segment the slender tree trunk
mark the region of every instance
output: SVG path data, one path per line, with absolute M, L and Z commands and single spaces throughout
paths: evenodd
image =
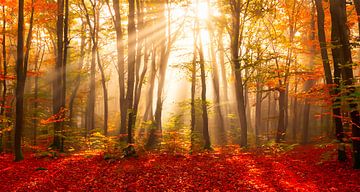
M 7 66 L 7 58 L 6 45 L 6 18 L 5 5 L 3 5 L 2 8 L 3 23 L 2 30 L 3 34 L 2 35 L 2 49 L 3 63 L 2 61 L 3 67 L 3 78 L 2 83 L 3 87 L 1 104 L 0 115 L 3 120 L 2 121 L 2 122 L 4 126 L 6 122 L 4 114 L 5 110 L 6 101 L 7 83 L 6 85 Z M 3 135 L 4 137 L 3 131 L 0 135 L 0 152 L 2 152 L 4 148 L 3 145 Z
M 240 34 L 240 20 L 241 6 L 239 1 L 231 0 L 232 10 L 232 16 L 231 49 L 231 57 L 232 63 L 234 67 L 235 81 L 235 88 L 237 104 L 237 108 L 241 127 L 241 133 L 240 144 L 242 147 L 247 145 L 247 121 L 245 104 L 244 91 L 242 76 L 241 66 L 239 52 L 239 48 L 241 44 L 240 39 L 241 41 Z
M 310 98 L 306 98 L 305 101 L 304 111 L 303 113 L 304 117 L 303 122 L 304 123 L 303 130 L 303 134 L 302 143 L 305 144 L 309 142 L 309 125 L 310 107 L 311 107 L 309 102 Z M 312 4 L 311 18 L 311 24 L 310 41 L 315 41 L 315 5 Z M 315 56 L 315 44 L 314 44 L 310 46 L 310 58 L 309 64 L 308 66 L 310 70 L 313 68 Z M 315 83 L 314 80 L 310 79 L 306 81 L 304 87 L 304 91 L 308 92 Z
M 104 135 L 107 136 L 108 136 L 108 93 L 106 83 L 106 79 L 104 70 L 102 65 L 101 62 L 99 51 L 97 49 L 97 61 L 101 76 L 101 82 L 103 90 L 103 94 L 104 110 L 104 120 L 103 124 Z
M 119 100 L 120 106 L 120 134 L 125 134 L 126 132 L 126 122 L 127 112 L 125 96 L 125 84 L 124 63 L 124 50 L 123 33 L 122 29 L 121 20 L 120 7 L 119 0 L 113 0 L 113 6 L 115 14 L 115 20 L 114 22 L 116 34 L 117 44 L 117 58 L 118 76 L 120 96 L 120 102 Z
M 87 133 L 92 130 L 95 129 L 95 84 L 96 62 L 97 46 L 96 35 L 96 24 L 97 26 L 96 16 L 94 15 L 94 27 L 92 27 L 92 23 L 90 19 L 90 16 L 85 3 L 84 0 L 82 0 L 82 4 L 85 10 L 85 15 L 90 32 L 90 41 L 92 42 L 91 55 L 90 76 L 90 80 L 88 98 L 86 112 L 86 117 L 85 128 Z M 95 10 L 96 4 L 92 4 L 94 13 L 96 15 Z
M 190 146 L 191 153 L 194 149 L 195 141 L 195 135 L 196 117 L 196 112 L 195 99 L 196 83 L 196 79 L 197 65 L 196 67 L 197 61 L 197 45 L 196 47 L 197 41 L 198 33 L 196 32 L 197 22 L 195 22 L 194 27 L 194 42 L 193 55 L 193 59 L 191 69 L 191 104 L 190 102 L 191 110 L 191 139 L 191 148 Z
M 39 75 L 40 67 L 42 63 L 44 57 L 45 49 L 41 47 L 38 52 L 36 56 L 35 62 L 34 71 L 36 74 L 35 78 L 34 79 L 34 103 L 33 126 L 33 144 L 34 146 L 37 145 L 37 138 L 38 120 L 38 112 L 39 100 L 38 102 L 39 94 Z M 40 55 L 41 53 L 41 57 Z M 40 58 L 40 62 L 39 60 Z
M 223 97 L 222 97 L 224 102 L 227 103 L 229 99 L 228 92 L 228 86 L 226 70 L 225 61 L 225 49 L 223 43 L 223 30 L 222 28 L 219 32 L 218 36 L 219 58 L 221 74 L 222 82 L 223 90 L 222 88 Z
M 156 72 L 156 48 L 153 43 L 152 47 L 151 66 L 151 71 L 149 79 L 149 87 L 147 92 L 146 103 L 146 107 L 143 119 L 145 121 L 154 121 L 152 113 L 153 113 L 153 98 L 155 82 Z
M 134 93 L 134 86 L 136 58 L 136 36 L 135 15 L 135 0 L 128 0 L 129 4 L 128 28 L 128 83 L 127 81 L 128 86 L 126 98 L 127 102 L 128 118 L 128 143 L 131 144 L 133 143 L 132 135 L 133 123 L 134 113 L 133 109 Z
M 271 120 L 272 122 L 271 117 L 271 91 L 268 96 L 268 104 L 267 117 L 266 132 L 266 137 L 268 142 L 270 139 L 269 135 L 270 135 L 269 131 L 270 133 Z
M 75 86 L 70 97 L 69 106 L 69 118 L 71 126 L 75 126 L 75 122 L 73 121 L 74 113 L 74 103 L 80 86 L 81 78 L 81 73 L 84 62 L 85 52 L 85 43 L 86 37 L 85 33 L 86 25 L 84 21 L 82 21 L 81 33 L 80 52 L 80 56 L 77 68 L 77 72 L 78 72 L 75 82 Z
M 106 83 L 106 79 L 104 69 L 102 64 L 101 61 L 100 52 L 99 54 L 98 46 L 96 46 L 96 52 L 97 62 L 101 77 L 101 83 L 103 91 L 103 97 L 104 111 L 103 120 L 104 118 L 103 125 L 103 131 L 105 136 L 109 135 L 108 134 L 108 93 Z M 97 10 L 95 15 L 94 15 L 96 22 L 94 28 L 94 32 L 95 32 L 94 36 L 95 44 L 98 45 L 99 38 L 100 24 L 100 10 Z M 94 7 L 93 9 L 95 13 L 96 8 Z
M 0 114 L 1 116 L 4 115 L 5 107 L 6 103 L 7 85 L 6 79 L 7 73 L 7 60 L 6 43 L 6 17 L 5 6 L 4 4 L 2 8 L 3 14 L 3 23 L 2 30 L 3 28 L 3 33 L 2 37 L 3 37 L 2 41 L 2 45 L 3 51 L 2 49 L 3 59 L 3 74 L 4 78 L 2 82 L 3 83 L 3 87 L 2 98 Z
M 63 74 L 62 76 L 63 70 L 63 59 L 64 51 L 63 47 L 64 43 L 63 41 L 64 35 L 64 0 L 57 0 L 57 23 L 56 27 L 57 31 L 56 57 L 55 76 L 53 83 L 53 114 L 57 119 L 54 123 L 54 137 L 52 147 L 56 149 L 61 149 L 61 137 L 60 135 L 62 131 L 63 126 L 62 119 L 63 113 L 62 109 L 64 106 L 62 105 L 63 101 L 62 93 L 63 87 L 63 80 L 62 82 Z
M 27 35 L 26 44 L 26 48 L 24 60 L 24 66 L 25 74 L 27 71 L 27 67 L 29 62 L 30 52 L 31 45 L 32 41 L 32 36 L 34 17 L 34 0 L 32 0 L 31 8 L 30 21 L 29 30 Z M 37 58 L 35 62 L 37 62 L 38 58 L 38 56 L 36 56 Z
M 63 41 L 62 39 L 63 45 L 63 54 L 61 70 L 61 79 L 62 83 L 61 92 L 61 107 L 64 111 L 62 113 L 62 118 L 65 119 L 66 115 L 65 106 L 66 108 L 66 77 L 67 73 L 66 72 L 66 68 L 68 57 L 68 47 L 70 43 L 69 37 L 69 0 L 65 0 L 64 4 L 65 8 L 64 13 L 64 20 Z M 61 136 L 60 151 L 64 151 L 65 131 L 64 122 L 65 124 L 64 119 L 61 123 Z
M 217 118 L 216 117 L 217 136 L 217 140 L 218 144 L 222 145 L 226 143 L 226 136 L 224 127 L 224 118 L 221 109 L 220 87 L 220 86 L 218 69 L 217 64 L 215 48 L 215 38 L 214 31 L 212 25 L 208 21 L 207 25 L 210 35 L 210 50 L 212 69 L 212 81 L 214 90 L 213 94 L 214 100 L 214 107 L 216 112 Z M 209 14 L 210 12 L 212 10 L 209 10 Z M 210 8 L 210 5 L 207 6 Z M 209 5 L 209 0 L 208 3 Z
M 210 149 L 211 147 L 209 132 L 208 123 L 208 113 L 207 109 L 206 90 L 206 83 L 205 64 L 203 51 L 203 47 L 202 43 L 201 36 L 199 36 L 199 62 L 201 74 L 201 84 L 202 88 L 201 95 L 201 100 L 203 127 L 203 131 L 204 145 L 204 149 Z
M 17 74 L 16 93 L 16 109 L 15 132 L 15 140 L 14 147 L 15 161 L 19 161 L 23 160 L 23 155 L 21 149 L 21 142 L 22 134 L 24 123 L 24 90 L 26 77 L 26 73 L 24 63 L 24 56 L 23 58 L 24 50 L 24 35 L 23 37 L 24 31 L 24 0 L 19 0 L 18 5 L 18 18 L 17 51 L 16 74 Z
M 261 130 L 262 126 L 262 85 L 261 87 L 259 76 L 256 83 L 256 102 L 255 111 L 256 109 L 255 116 L 255 139 L 256 145 L 259 145 L 259 134 Z
M 87 104 L 86 115 L 86 130 L 89 131 L 93 130 L 95 127 L 95 83 L 95 75 L 96 55 L 96 44 L 95 46 L 93 42 L 92 45 L 91 57 L 90 74 L 90 78 L 89 91 Z
M 284 140 L 286 132 L 285 121 L 285 103 L 286 91 L 284 87 L 280 87 L 278 93 L 279 91 L 279 104 L 278 102 L 279 110 L 279 118 L 277 131 L 276 136 L 276 142 L 280 142 Z M 280 85 L 282 84 L 281 82 Z
M 297 132 L 299 125 L 299 112 L 298 114 L 299 109 L 298 98 L 295 96 L 293 100 L 293 117 L 292 134 L 292 139 L 295 143 L 297 140 Z M 297 94 L 298 90 L 298 83 L 297 83 L 299 79 L 295 76 L 295 94 Z
M 135 127 L 137 118 L 138 110 L 141 94 L 142 88 L 147 70 L 149 57 L 148 50 L 148 46 L 147 42 L 145 38 L 142 34 L 144 32 L 143 29 L 144 25 L 143 10 L 144 10 L 143 5 L 144 2 L 141 0 L 136 0 L 136 4 L 137 22 L 138 20 L 137 27 L 138 28 L 137 35 L 137 43 L 136 58 L 135 64 L 136 62 L 135 73 L 135 85 L 134 108 L 134 112 L 133 127 Z M 142 49 L 144 54 L 143 61 L 143 68 L 140 75 L 141 62 L 142 60 Z
M 153 45 L 152 52 L 151 69 L 149 85 L 149 87 L 147 95 L 147 102 L 146 100 L 147 105 L 146 110 L 144 116 L 144 120 L 154 122 L 153 113 L 153 97 L 155 84 L 156 72 L 157 71 L 156 66 L 156 48 L 154 44 Z M 149 127 L 148 139 L 146 144 L 146 148 L 150 149 L 155 147 L 155 145 L 159 143 L 157 139 L 158 139 L 157 132 L 160 132 L 152 123 Z
M 172 43 L 171 37 L 170 14 L 170 9 L 166 9 L 166 5 L 168 2 L 168 0 L 162 0 L 161 3 L 161 10 L 162 10 L 159 15 L 159 20 L 162 22 L 167 21 L 167 25 L 164 25 L 164 26 L 159 32 L 161 35 L 160 53 L 159 70 L 158 88 L 157 93 L 157 99 L 155 113 L 155 124 L 157 128 L 161 133 L 162 129 L 162 118 L 163 98 L 163 94 L 166 76 L 166 71 Z M 167 19 L 165 16 L 166 10 L 167 12 Z

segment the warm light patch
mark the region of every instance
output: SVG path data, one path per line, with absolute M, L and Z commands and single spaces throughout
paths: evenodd
M 196 17 L 198 17 L 200 19 L 204 20 L 208 19 L 209 15 L 208 8 L 208 4 L 205 2 L 199 2 L 196 6 L 196 10 L 195 8 L 196 14 L 195 12 Z

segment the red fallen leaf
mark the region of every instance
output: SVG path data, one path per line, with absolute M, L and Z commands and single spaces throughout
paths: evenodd
M 360 189 L 359 172 L 351 169 L 350 162 L 343 164 L 337 162 L 334 151 L 336 147 L 330 144 L 321 147 L 307 146 L 298 146 L 294 150 L 280 153 L 267 152 L 265 148 L 245 151 L 235 147 L 224 149 L 220 148 L 213 152 L 201 153 L 190 155 L 177 156 L 166 153 L 150 153 L 142 155 L 137 159 L 125 159 L 109 163 L 98 154 L 90 158 L 81 153 L 74 155 L 60 158 L 56 160 L 48 159 L 38 159 L 31 157 L 27 153 L 25 161 L 18 163 L 12 162 L 13 156 L 5 154 L 0 156 L 0 191 L 115 191 L 241 191 L 356 191 Z M 47 171 L 34 171 L 39 167 L 47 168 Z

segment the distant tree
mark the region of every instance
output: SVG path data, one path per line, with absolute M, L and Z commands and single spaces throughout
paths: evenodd
M 3 4 L 2 7 L 2 13 L 3 19 L 2 24 L 3 22 L 2 29 L 2 62 L 0 65 L 2 64 L 3 66 L 2 71 L 3 69 L 3 77 L 4 77 L 2 81 L 2 90 L 0 116 L 1 119 L 3 124 L 5 124 L 6 119 L 4 116 L 6 101 L 7 85 L 6 81 L 7 69 L 7 60 L 6 41 L 6 17 L 5 4 Z M 3 150 L 3 142 L 4 132 L 3 134 L 4 125 L 0 130 L 1 130 L 0 137 L 0 152 L 4 151 Z
M 219 63 L 217 61 L 216 48 L 216 44 L 215 46 L 216 41 L 215 30 L 213 25 L 210 21 L 215 17 L 211 14 L 211 5 L 209 0 L 207 0 L 208 8 L 208 14 L 209 19 L 206 22 L 209 33 L 210 47 L 209 45 L 211 60 L 211 66 L 213 90 L 214 106 L 216 113 L 216 119 L 217 135 L 217 143 L 222 144 L 226 143 L 226 137 L 225 128 L 224 117 L 223 113 L 221 109 L 220 82 L 220 77 L 219 73 L 218 68 Z
M 80 46 L 80 52 L 78 64 L 76 69 L 78 73 L 76 78 L 73 90 L 70 97 L 69 104 L 69 119 L 71 126 L 75 126 L 75 123 L 73 118 L 74 116 L 74 103 L 80 87 L 81 82 L 82 78 L 81 80 L 82 73 L 81 73 L 84 63 L 85 52 L 86 38 L 86 32 L 85 34 L 86 27 L 86 23 L 83 18 L 82 20 L 81 18 L 82 23 L 81 24 L 80 37 L 81 35 Z
M 303 122 L 303 132 L 302 143 L 306 144 L 309 140 L 309 127 L 310 109 L 311 107 L 310 102 L 308 97 L 307 99 L 305 99 Z M 311 18 L 310 25 L 309 40 L 313 42 L 316 40 L 315 39 L 315 6 L 312 2 L 311 5 Z M 309 62 L 308 67 L 310 70 L 313 69 L 315 57 L 315 53 L 316 45 L 313 43 L 309 46 L 309 54 L 310 52 L 309 58 Z M 308 79 L 305 83 L 304 87 L 304 91 L 309 91 L 311 88 L 315 83 L 313 79 Z

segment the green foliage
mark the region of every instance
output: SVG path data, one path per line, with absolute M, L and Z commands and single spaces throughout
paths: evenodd
M 37 158 L 48 158 L 57 159 L 59 156 L 59 152 L 54 150 L 50 148 L 43 150 L 38 150 L 38 151 L 34 153 L 36 155 L 33 155 Z
M 189 150 L 190 146 L 190 128 L 184 124 L 183 116 L 178 114 L 177 115 L 173 115 L 169 120 L 164 126 L 163 137 L 162 136 L 163 139 L 161 143 L 161 148 L 166 151 L 176 153 L 184 153 L 184 152 Z
M 262 145 L 262 146 L 265 150 L 266 151 L 270 153 L 281 153 L 293 150 L 295 147 L 299 145 L 300 144 L 294 143 L 296 144 L 280 143 L 276 143 L 275 140 L 272 140 L 268 142 Z

